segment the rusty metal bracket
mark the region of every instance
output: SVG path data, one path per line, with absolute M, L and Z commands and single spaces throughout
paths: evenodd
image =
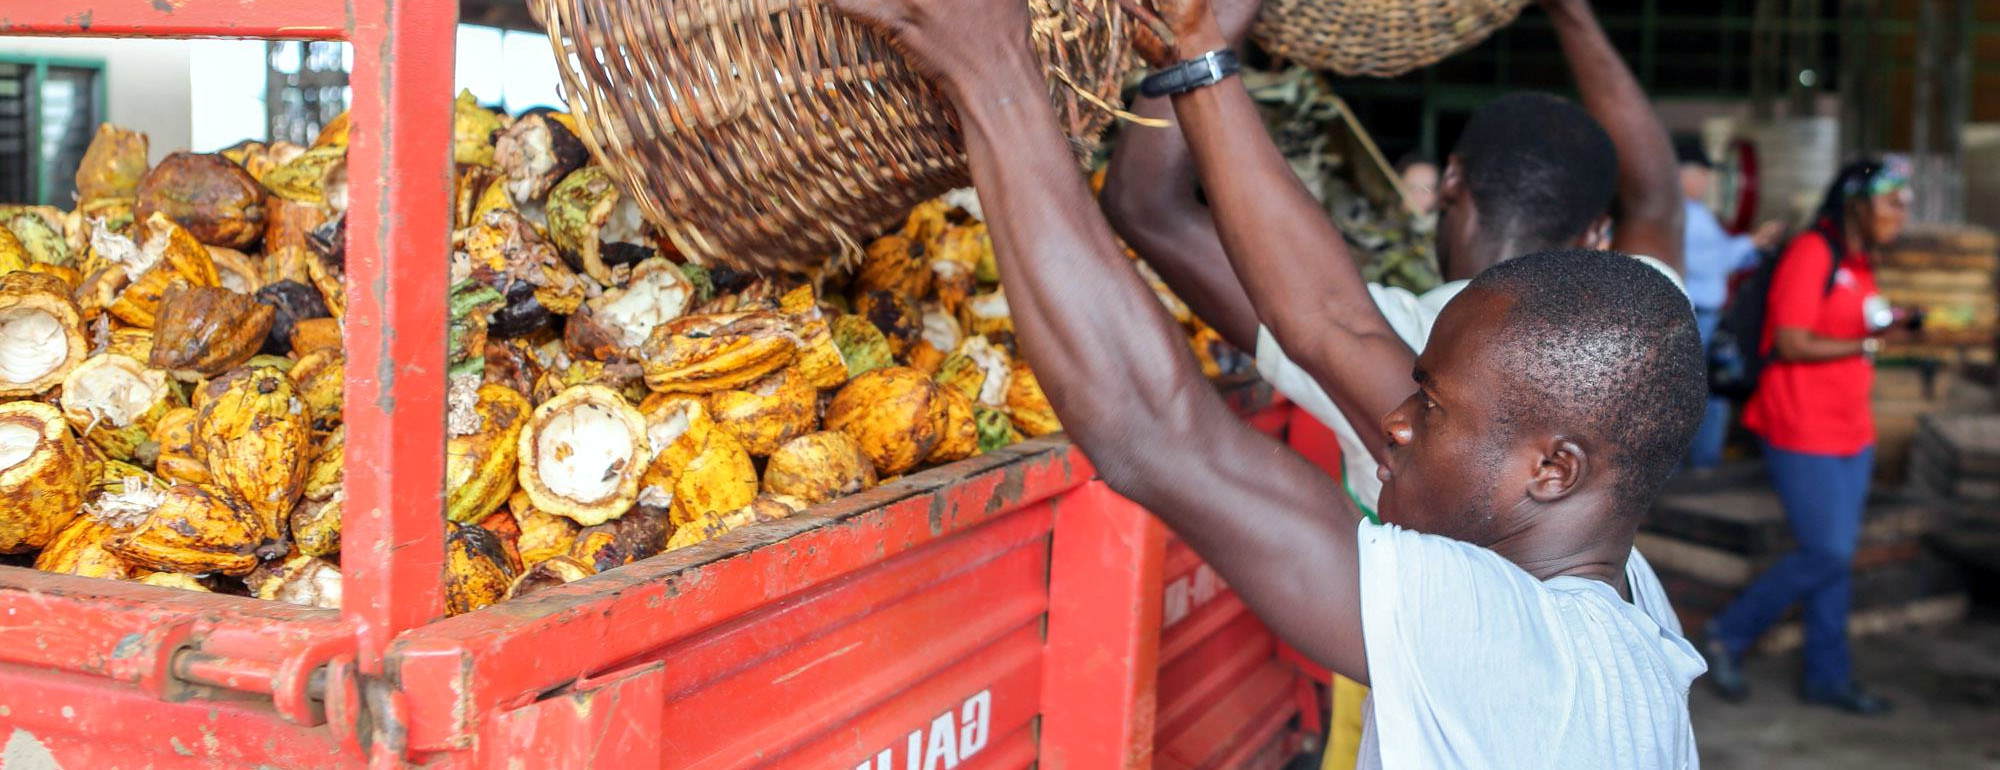
M 308 727 L 326 724 L 328 692 L 347 694 L 358 689 L 353 666 L 333 667 L 335 660 L 353 661 L 358 643 L 352 633 L 330 636 L 293 649 L 281 660 L 268 660 L 222 655 L 204 649 L 207 635 L 195 620 L 162 625 L 120 641 L 111 664 L 111 677 L 135 683 L 142 692 L 164 701 L 183 701 L 202 697 L 205 688 L 270 695 L 273 707 L 286 721 Z M 343 704 L 359 703 L 359 698 L 349 697 Z

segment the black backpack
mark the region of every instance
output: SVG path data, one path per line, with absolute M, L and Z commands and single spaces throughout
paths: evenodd
M 1739 402 L 1746 402 L 1754 392 L 1768 358 L 1761 345 L 1767 316 L 1769 295 L 1780 258 L 1767 258 L 1760 263 L 1755 272 L 1738 286 L 1714 332 L 1707 353 L 1709 389 L 1713 395 Z M 1833 266 L 1825 281 L 1822 297 L 1830 293 L 1836 282 L 1842 250 L 1829 242 L 1833 255 Z M 1815 231 L 1808 236 L 1826 238 L 1823 233 Z

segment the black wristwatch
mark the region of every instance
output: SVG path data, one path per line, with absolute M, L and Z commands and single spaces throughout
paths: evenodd
M 1239 72 L 1240 66 L 1236 54 L 1228 48 L 1209 52 L 1193 59 L 1186 60 L 1148 76 L 1140 83 L 1140 92 L 1147 97 L 1171 96 L 1215 84 Z

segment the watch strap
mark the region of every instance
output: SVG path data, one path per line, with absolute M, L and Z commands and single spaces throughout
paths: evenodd
M 1140 92 L 1147 97 L 1171 96 L 1215 84 L 1239 72 L 1240 66 L 1238 58 L 1232 50 L 1223 49 L 1208 52 L 1198 57 L 1184 61 L 1149 75 L 1140 83 Z

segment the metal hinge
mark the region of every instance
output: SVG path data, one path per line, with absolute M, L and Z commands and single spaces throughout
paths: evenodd
M 166 701 L 217 699 L 222 691 L 268 696 L 274 710 L 287 721 L 306 727 L 326 726 L 340 742 L 358 756 L 365 756 L 377 730 L 370 715 L 386 706 L 386 684 L 364 682 L 355 665 L 356 640 L 351 633 L 334 634 L 293 650 L 288 657 L 276 660 L 249 656 L 256 651 L 211 634 L 194 619 L 155 628 L 119 644 L 112 666 L 114 677 L 131 681 L 148 694 Z

